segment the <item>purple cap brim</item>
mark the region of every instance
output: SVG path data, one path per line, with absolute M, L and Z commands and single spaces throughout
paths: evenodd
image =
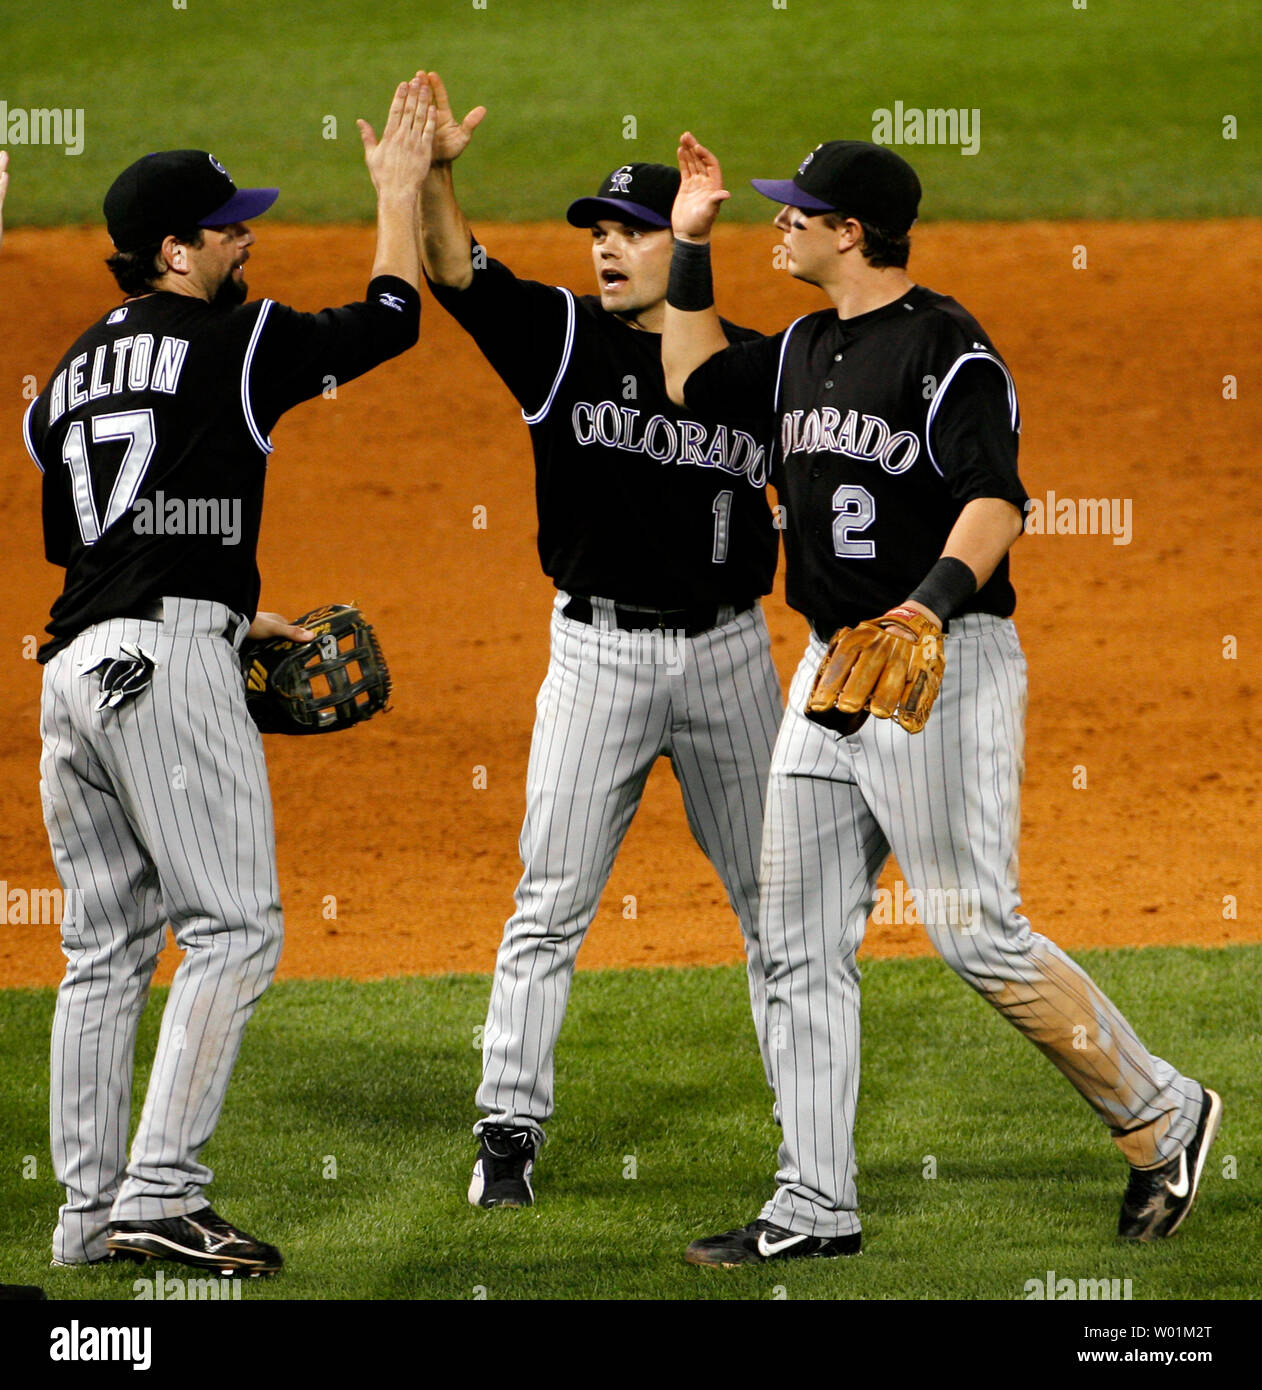
M 574 201 L 567 210 L 566 217 L 570 224 L 577 227 L 591 227 L 598 221 L 609 217 L 611 212 L 621 214 L 617 220 L 631 219 L 659 228 L 670 227 L 670 219 L 643 205 L 626 200 L 597 197 L 587 197 Z
M 750 181 L 754 189 L 768 199 L 784 205 L 812 211 L 834 211 L 833 206 L 805 192 L 792 180 L 777 180 L 755 179 Z
M 248 221 L 266 212 L 275 202 L 279 193 L 278 188 L 241 188 L 223 205 L 198 221 L 200 227 L 227 226 Z

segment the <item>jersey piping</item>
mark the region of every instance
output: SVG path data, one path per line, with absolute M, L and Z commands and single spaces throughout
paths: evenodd
M 23 439 L 28 452 L 41 473 L 45 471 L 44 466 L 34 447 L 30 432 L 30 422 L 31 414 L 38 400 L 37 396 L 28 406 L 23 416 L 22 427 Z
M 568 289 L 558 286 L 557 289 L 565 296 L 566 310 L 566 323 L 564 343 L 560 364 L 557 373 L 547 397 L 540 409 L 532 415 L 522 409 L 522 418 L 529 426 L 541 422 L 547 416 L 571 360 L 576 328 L 576 310 L 574 296 Z
M 784 362 L 790 338 L 794 328 L 808 316 L 804 315 L 793 321 L 785 331 L 782 341 L 777 367 L 773 406 L 773 410 L 778 412 L 780 397 Z
M 943 470 L 937 463 L 932 444 L 932 429 L 935 416 L 945 393 L 961 366 L 972 360 L 990 361 L 1001 369 L 1006 380 L 1012 428 L 1019 432 L 1017 403 L 1015 385 L 1007 367 L 999 358 L 989 352 L 975 351 L 963 354 L 953 363 L 942 383 L 933 396 L 926 420 L 925 434 L 928 456 L 933 467 L 940 477 L 944 477 Z
M 270 439 L 261 433 L 253 416 L 249 381 L 253 358 L 265 323 L 273 303 L 270 299 L 263 299 L 257 320 L 251 334 L 244 357 L 241 378 L 241 399 L 244 418 L 250 433 L 256 444 L 265 455 L 270 455 L 273 449 Z

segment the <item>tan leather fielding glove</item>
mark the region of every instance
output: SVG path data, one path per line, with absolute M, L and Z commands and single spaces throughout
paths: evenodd
M 882 718 L 894 718 L 908 733 L 922 732 L 940 688 L 944 672 L 943 630 L 935 621 L 910 608 L 898 607 L 875 619 L 837 630 L 819 667 L 804 712 L 809 719 L 842 734 L 854 733 L 870 713 Z

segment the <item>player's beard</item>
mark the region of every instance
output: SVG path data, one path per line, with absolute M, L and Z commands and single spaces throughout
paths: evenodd
M 211 302 L 213 307 L 220 308 L 228 308 L 235 307 L 245 302 L 248 295 L 248 286 L 244 279 L 235 279 L 231 271 L 218 288 Z

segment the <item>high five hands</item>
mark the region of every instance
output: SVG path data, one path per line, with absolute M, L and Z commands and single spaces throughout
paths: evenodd
M 680 138 L 677 154 L 681 176 L 681 184 L 672 209 L 672 228 L 675 236 L 683 240 L 703 243 L 708 241 L 721 204 L 732 195 L 723 186 L 722 172 L 717 158 L 696 140 L 690 132 L 685 132 Z
M 396 89 L 385 127 L 379 140 L 370 122 L 362 119 L 356 120 L 364 146 L 366 165 L 379 196 L 417 196 L 431 166 L 439 115 L 426 74 L 419 72 L 408 82 L 400 83 Z
M 438 164 L 449 163 L 458 158 L 468 144 L 474 131 L 488 113 L 486 107 L 480 105 L 474 108 L 459 122 L 454 117 L 445 85 L 437 72 L 432 72 L 417 74 L 427 78 L 432 93 L 437 115 L 437 122 L 433 147 L 433 163 Z

